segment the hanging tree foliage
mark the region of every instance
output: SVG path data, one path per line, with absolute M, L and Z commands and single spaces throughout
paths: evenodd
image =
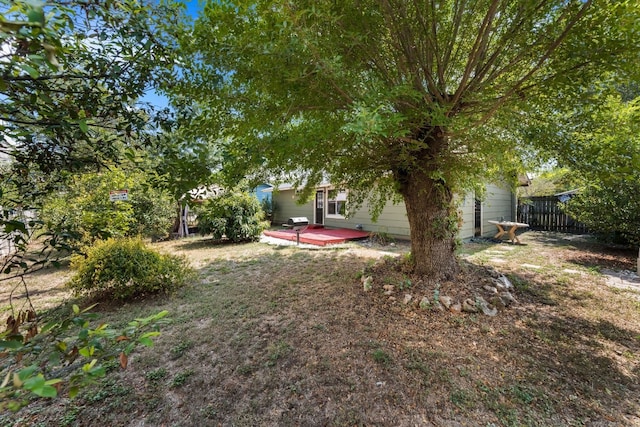
M 606 70 L 614 69 L 621 74 L 635 62 L 640 6 L 634 1 L 521 0 L 517 1 L 486 0 L 462 1 L 384 0 L 344 1 L 237 0 L 208 2 L 193 27 L 180 27 L 184 69 L 176 77 L 175 93 L 186 94 L 196 102 L 202 115 L 194 133 L 217 132 L 225 155 L 225 171 L 230 180 L 259 170 L 307 184 L 306 196 L 325 177 L 349 188 L 352 206 L 365 198 L 375 201 L 374 215 L 388 198 L 398 197 L 404 200 L 411 231 L 412 257 L 416 272 L 438 278 L 455 274 L 457 267 L 454 251 L 458 220 L 453 195 L 471 187 L 497 169 L 508 178 L 516 172 L 520 149 L 514 128 L 554 111 L 560 100 L 570 100 L 575 107 L 585 100 L 579 88 Z
M 72 173 L 94 170 L 119 161 L 124 149 L 140 143 L 148 133 L 143 132 L 150 119 L 148 112 L 134 105 L 172 63 L 166 41 L 154 25 L 154 20 L 170 20 L 175 11 L 174 7 L 163 3 L 156 6 L 145 0 L 136 0 L 88 2 L 79 0 L 57 1 L 1 0 L 0 5 L 0 110 L 0 202 L 4 210 L 0 223 L 22 251 L 26 248 L 31 230 L 23 220 L 16 220 L 8 213 L 9 209 L 38 207 L 43 196 L 53 192 Z M 2 271 L 25 265 L 19 251 L 4 259 Z M 62 241 L 54 236 L 49 242 L 58 246 Z

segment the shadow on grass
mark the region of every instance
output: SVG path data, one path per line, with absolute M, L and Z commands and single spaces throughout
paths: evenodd
M 502 342 L 501 350 L 506 358 L 517 360 L 521 374 L 517 384 L 542 392 L 548 400 L 545 405 L 553 404 L 557 413 L 572 413 L 576 419 L 601 421 L 613 416 L 621 423 L 623 414 L 634 414 L 636 422 L 640 409 L 637 394 L 640 389 L 638 365 L 631 362 L 640 349 L 638 332 L 620 327 L 609 322 L 561 315 L 551 316 L 528 317 L 526 329 L 518 331 L 518 335 Z
M 617 269 L 635 269 L 637 254 L 637 249 L 622 246 L 609 244 L 599 241 L 593 235 L 577 235 L 565 233 L 547 232 L 532 232 L 527 234 L 529 240 L 541 245 L 549 247 L 562 248 L 574 252 L 576 256 L 565 256 L 565 261 L 589 268 L 596 267 L 601 267 Z
M 604 420 L 609 416 L 622 425 L 626 414 L 638 414 L 638 364 L 622 363 L 638 354 L 640 332 L 594 317 L 580 317 L 566 312 L 556 283 L 534 282 L 522 275 L 510 275 L 517 289 L 516 295 L 531 311 L 508 309 L 493 317 L 420 310 L 387 297 L 380 283 L 366 293 L 356 275 L 371 260 L 352 253 L 298 249 L 294 247 L 261 248 L 254 254 L 213 260 L 198 269 L 201 278 L 174 297 L 145 300 L 132 304 L 123 317 L 138 310 L 168 309 L 175 322 L 161 334 L 155 347 L 138 356 L 127 380 L 138 385 L 137 395 L 126 396 L 133 409 L 125 411 L 109 411 L 102 405 L 78 401 L 78 424 L 100 419 L 106 424 L 125 424 L 135 416 L 148 424 L 227 425 L 571 425 Z M 150 381 L 148 371 L 165 368 L 168 381 Z M 184 242 L 182 249 L 197 251 L 210 246 L 205 241 Z M 193 373 L 178 387 L 169 380 L 185 372 Z M 181 341 L 192 344 L 176 358 Z M 423 290 L 409 289 L 417 302 Z M 612 351 L 610 347 L 621 350 L 622 356 Z

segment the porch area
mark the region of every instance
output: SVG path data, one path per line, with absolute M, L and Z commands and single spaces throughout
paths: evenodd
M 299 233 L 300 243 L 305 243 L 319 246 L 323 246 L 333 244 L 345 243 L 346 241 L 362 239 L 369 237 L 369 232 L 350 229 L 338 228 L 325 228 L 320 225 L 310 225 L 302 229 Z M 265 230 L 263 234 L 270 237 L 292 241 L 296 241 L 297 237 L 297 232 L 293 230 Z

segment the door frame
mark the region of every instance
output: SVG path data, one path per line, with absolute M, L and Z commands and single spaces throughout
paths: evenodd
M 325 189 L 317 189 L 314 199 L 314 205 L 313 210 L 314 218 L 314 224 L 324 225 L 324 221 L 326 205 L 326 194 Z M 321 212 L 321 218 L 317 218 L 319 209 Z M 318 199 L 318 195 L 321 195 L 321 200 Z
M 474 229 L 473 233 L 474 237 L 482 237 L 483 210 L 483 204 L 481 199 L 477 195 L 474 198 L 474 210 L 473 221 Z

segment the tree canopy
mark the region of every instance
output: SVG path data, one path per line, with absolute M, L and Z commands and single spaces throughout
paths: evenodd
M 412 253 L 417 272 L 438 277 L 457 271 L 453 252 L 457 218 L 452 194 L 471 187 L 488 174 L 496 171 L 509 178 L 517 168 L 521 150 L 533 147 L 520 145 L 523 125 L 544 121 L 544 115 L 570 103 L 577 109 L 586 99 L 582 89 L 609 69 L 623 75 L 637 63 L 636 45 L 640 13 L 640 6 L 634 1 L 498 0 L 460 1 L 387 0 L 335 1 L 240 0 L 207 2 L 192 28 L 184 27 L 180 45 L 185 66 L 174 92 L 191 97 L 200 108 L 200 131 L 217 132 L 225 157 L 228 178 L 262 170 L 306 184 L 309 190 L 324 178 L 351 188 L 351 203 L 366 196 L 382 202 L 395 195 L 404 199 L 411 229 Z
M 0 0 L 0 155 L 3 161 L 0 171 L 0 193 L 3 215 L 4 238 L 12 237 L 22 250 L 29 238 L 27 223 L 11 218 L 10 208 L 24 208 L 39 207 L 43 196 L 60 187 L 72 173 L 99 169 L 117 163 L 128 149 L 144 143 L 153 133 L 146 132 L 151 118 L 150 113 L 136 103 L 142 94 L 156 83 L 173 65 L 169 43 L 157 23 L 170 20 L 176 13 L 175 5 L 138 0 L 88 2 L 81 0 L 56 1 Z M 24 260 L 4 257 L 3 270 L 10 271 L 10 264 L 25 266 Z
M 3 101 L 0 105 L 0 152 L 13 166 L 2 175 L 3 183 L 28 181 L 30 186 L 37 172 L 48 175 L 55 171 L 75 171 L 103 164 L 120 156 L 118 144 L 140 135 L 139 131 L 147 125 L 150 116 L 141 108 L 134 108 L 134 104 L 172 62 L 160 33 L 154 30 L 154 19 L 169 19 L 173 9 L 160 6 L 151 9 L 149 2 L 136 0 L 93 2 L 73 0 L 63 2 L 9 1 L 3 0 L 0 17 L 0 95 Z

